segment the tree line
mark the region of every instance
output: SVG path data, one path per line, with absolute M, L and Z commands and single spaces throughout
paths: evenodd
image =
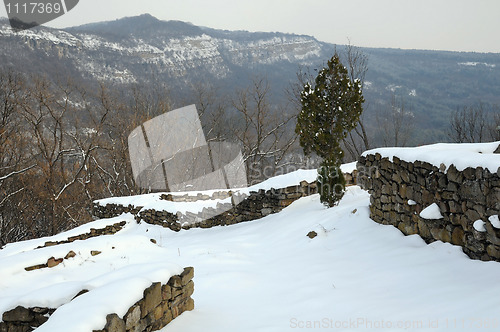
M 215 88 L 206 84 L 193 85 L 190 100 L 172 101 L 171 94 L 166 85 L 158 82 L 149 86 L 131 85 L 124 90 L 102 85 L 91 87 L 69 81 L 57 81 L 41 76 L 30 76 L 11 70 L 0 71 L 0 246 L 10 242 L 52 235 L 91 221 L 92 202 L 97 199 L 115 196 L 126 196 L 141 193 L 135 186 L 130 165 L 127 142 L 129 133 L 144 122 L 158 115 L 188 103 L 196 103 L 208 141 L 227 140 L 240 144 L 248 170 L 248 182 L 251 184 L 280 173 L 285 173 L 288 165 L 303 163 L 303 159 L 295 158 L 298 154 L 295 134 L 293 128 L 297 111 L 288 103 L 282 106 L 270 104 L 270 86 L 265 78 L 254 78 L 246 88 L 240 89 L 223 99 Z

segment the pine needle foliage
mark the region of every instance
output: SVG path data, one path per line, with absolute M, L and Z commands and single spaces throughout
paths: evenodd
M 335 205 L 342 197 L 345 190 L 345 182 L 340 167 L 344 153 L 341 147 L 341 143 L 351 130 L 355 128 L 363 111 L 362 105 L 364 101 L 359 80 L 352 81 L 345 66 L 341 62 L 339 56 L 336 52 L 324 68 L 319 71 L 314 83 L 306 83 L 301 94 L 301 100 L 302 108 L 297 120 L 296 132 L 300 138 L 300 143 L 306 155 L 313 152 L 324 159 L 318 172 L 318 183 L 321 200 L 324 204 L 330 207 Z

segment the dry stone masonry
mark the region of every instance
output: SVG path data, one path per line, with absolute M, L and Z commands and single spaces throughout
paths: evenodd
M 188 267 L 179 275 L 172 276 L 167 283 L 163 284 L 158 282 L 154 283 L 144 291 L 143 298 L 134 304 L 122 318 L 114 313 L 107 315 L 106 320 L 106 325 L 100 330 L 93 331 L 96 332 L 131 332 L 156 331 L 163 328 L 174 319 L 184 312 L 189 311 L 194 309 L 194 302 L 191 296 L 194 291 L 194 268 Z M 52 308 L 42 308 L 38 307 L 30 308 L 26 308 L 19 306 L 11 310 L 7 311 L 2 314 L 2 322 L 0 322 L 0 332 L 25 332 L 32 331 L 44 324 L 56 310 Z M 87 292 L 87 290 L 82 290 L 75 298 Z
M 495 174 L 484 168 L 467 168 L 460 172 L 453 164 L 447 168 L 443 163 L 440 168 L 423 161 L 407 162 L 396 157 L 391 160 L 376 153 L 361 157 L 357 165 L 358 171 L 358 184 L 370 193 L 370 214 L 372 219 L 378 223 L 393 225 L 407 235 L 418 234 L 428 243 L 438 240 L 461 246 L 468 256 L 475 259 L 500 261 L 500 224 L 497 219 L 500 212 L 500 168 Z
M 218 204 L 216 208 L 205 208 L 199 213 L 173 213 L 166 211 L 158 211 L 130 205 L 124 206 L 113 204 L 101 205 L 96 201 L 93 212 L 96 218 L 110 218 L 118 216 L 124 213 L 133 213 L 137 221 L 143 221 L 150 224 L 159 225 L 175 231 L 193 228 L 210 228 L 216 226 L 224 226 L 259 219 L 268 215 L 279 212 L 299 198 L 317 193 L 317 186 L 315 182 L 302 181 L 299 185 L 291 186 L 285 188 L 254 191 L 247 195 L 240 195 L 229 192 L 225 193 L 221 192 L 215 193 L 211 196 L 200 195 L 194 196 L 185 195 L 181 196 L 174 196 L 170 194 L 161 195 L 162 199 L 171 200 L 178 202 L 192 202 L 197 200 L 220 199 L 231 197 L 232 203 Z
M 144 295 L 142 299 L 133 305 L 123 317 L 120 317 L 116 314 L 110 314 L 106 317 L 107 322 L 104 328 L 92 332 L 125 332 L 148 331 L 156 331 L 163 328 L 174 319 L 184 312 L 189 311 L 194 309 L 194 302 L 191 296 L 194 291 L 194 281 L 193 283 L 194 270 L 191 266 L 185 269 L 181 275 L 173 276 L 166 284 L 154 283 L 144 291 Z
M 11 310 L 3 313 L 2 318 L 2 322 L 0 322 L 0 332 L 23 332 L 32 331 L 46 322 L 55 309 L 42 308 L 38 307 L 30 308 L 26 308 L 19 306 Z
M 67 240 L 54 242 L 55 241 L 48 241 L 42 246 L 37 247 L 36 249 L 40 249 L 43 248 L 57 245 L 70 243 L 79 240 L 84 240 L 95 237 L 105 235 L 112 235 L 116 233 L 122 229 L 126 224 L 125 220 L 121 222 L 109 225 L 104 228 L 100 229 L 90 228 L 90 232 L 70 237 Z

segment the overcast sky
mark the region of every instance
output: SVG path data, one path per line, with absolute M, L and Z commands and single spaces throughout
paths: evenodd
M 345 44 L 350 40 L 352 44 L 359 46 L 485 52 L 500 52 L 500 0 L 209 0 L 80 0 L 79 4 L 67 14 L 47 24 L 54 27 L 65 27 L 149 13 L 162 20 L 180 20 L 199 25 L 228 30 L 276 31 L 311 35 L 322 41 L 338 44 Z M 5 8 L 1 6 L 0 16 L 6 16 Z

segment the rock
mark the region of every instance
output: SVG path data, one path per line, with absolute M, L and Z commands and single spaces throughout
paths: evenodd
M 294 199 L 282 199 L 284 200 L 280 200 L 279 205 L 282 207 L 286 207 L 293 203 L 296 200 Z
M 158 282 L 154 283 L 148 288 L 144 291 L 144 295 L 143 299 L 144 299 L 141 303 L 141 318 L 143 318 L 153 311 L 162 301 L 161 283 Z
M 72 300 L 84 294 L 89 292 L 89 290 L 85 289 L 82 290 L 74 296 Z
M 172 288 L 168 285 L 163 285 L 162 288 L 162 299 L 163 301 L 167 301 L 171 299 L 172 297 Z
M 186 267 L 180 276 L 181 278 L 181 283 L 184 287 L 186 285 L 193 279 L 194 275 L 194 268 L 192 267 Z
M 185 302 L 184 307 L 184 311 L 190 311 L 194 309 L 194 300 L 191 298 L 190 298 Z
M 486 249 L 487 252 L 489 256 L 495 259 L 500 259 L 500 247 L 493 245 L 488 245 Z
M 7 311 L 3 313 L 2 318 L 4 322 L 24 322 L 28 323 L 33 321 L 34 317 L 33 313 L 28 309 L 21 306 L 19 306 L 14 309 Z
M 54 267 L 62 263 L 63 259 L 64 258 L 56 259 L 53 257 L 52 257 L 48 259 L 47 263 L 47 267 L 50 268 Z
M 182 287 L 182 281 L 180 277 L 181 276 L 173 276 L 169 279 L 168 284 L 168 285 L 175 288 L 179 288 Z
M 463 230 L 459 227 L 455 227 L 452 233 L 451 242 L 452 244 L 462 246 L 465 244 L 465 236 Z
M 96 256 L 102 253 L 103 252 L 99 251 L 95 250 L 97 251 L 91 251 L 91 256 Z
M 437 228 L 430 228 L 430 232 L 435 240 L 439 240 L 443 242 L 446 242 L 450 243 L 451 241 L 451 232 L 445 229 L 439 228 L 435 227 Z
M 108 332 L 126 332 L 126 327 L 125 323 L 118 315 L 114 314 L 108 314 L 106 318 L 107 322 L 105 326 L 105 330 Z
M 264 208 L 261 210 L 261 214 L 264 216 L 270 215 L 272 213 L 272 209 L 270 208 Z
M 415 215 L 412 217 L 414 221 L 416 220 L 418 228 L 419 234 L 424 240 L 428 240 L 432 239 L 432 235 L 431 234 L 428 226 L 424 220 L 425 219 L 420 218 Z
M 141 317 L 141 315 L 140 306 L 136 305 L 132 307 L 131 307 L 128 312 L 124 317 L 126 330 L 131 330 L 136 326 L 139 321 Z
M 73 251 L 71 251 L 63 258 L 66 259 L 72 258 L 76 256 L 76 253 Z
M 38 265 L 27 267 L 24 269 L 27 271 L 31 271 L 40 269 L 45 268 L 48 266 L 45 264 L 40 264 Z
M 183 293 L 184 297 L 191 297 L 191 296 L 194 292 L 194 283 L 192 279 L 184 288 L 184 289 Z
M 310 232 L 306 235 L 311 239 L 312 239 L 318 236 L 317 232 L 313 231 Z
M 500 144 L 493 153 L 498 154 L 500 154 Z
M 409 235 L 418 234 L 418 227 L 417 223 L 411 222 L 401 222 L 400 224 L 399 222 L 398 228 L 400 231 L 406 235 Z
M 160 320 L 163 315 L 163 309 L 161 305 L 160 305 L 156 307 L 153 312 L 153 316 L 155 320 L 156 321 Z
M 481 219 L 481 217 L 477 211 L 470 209 L 465 211 L 465 217 L 466 217 L 468 221 L 473 222 L 479 219 Z

